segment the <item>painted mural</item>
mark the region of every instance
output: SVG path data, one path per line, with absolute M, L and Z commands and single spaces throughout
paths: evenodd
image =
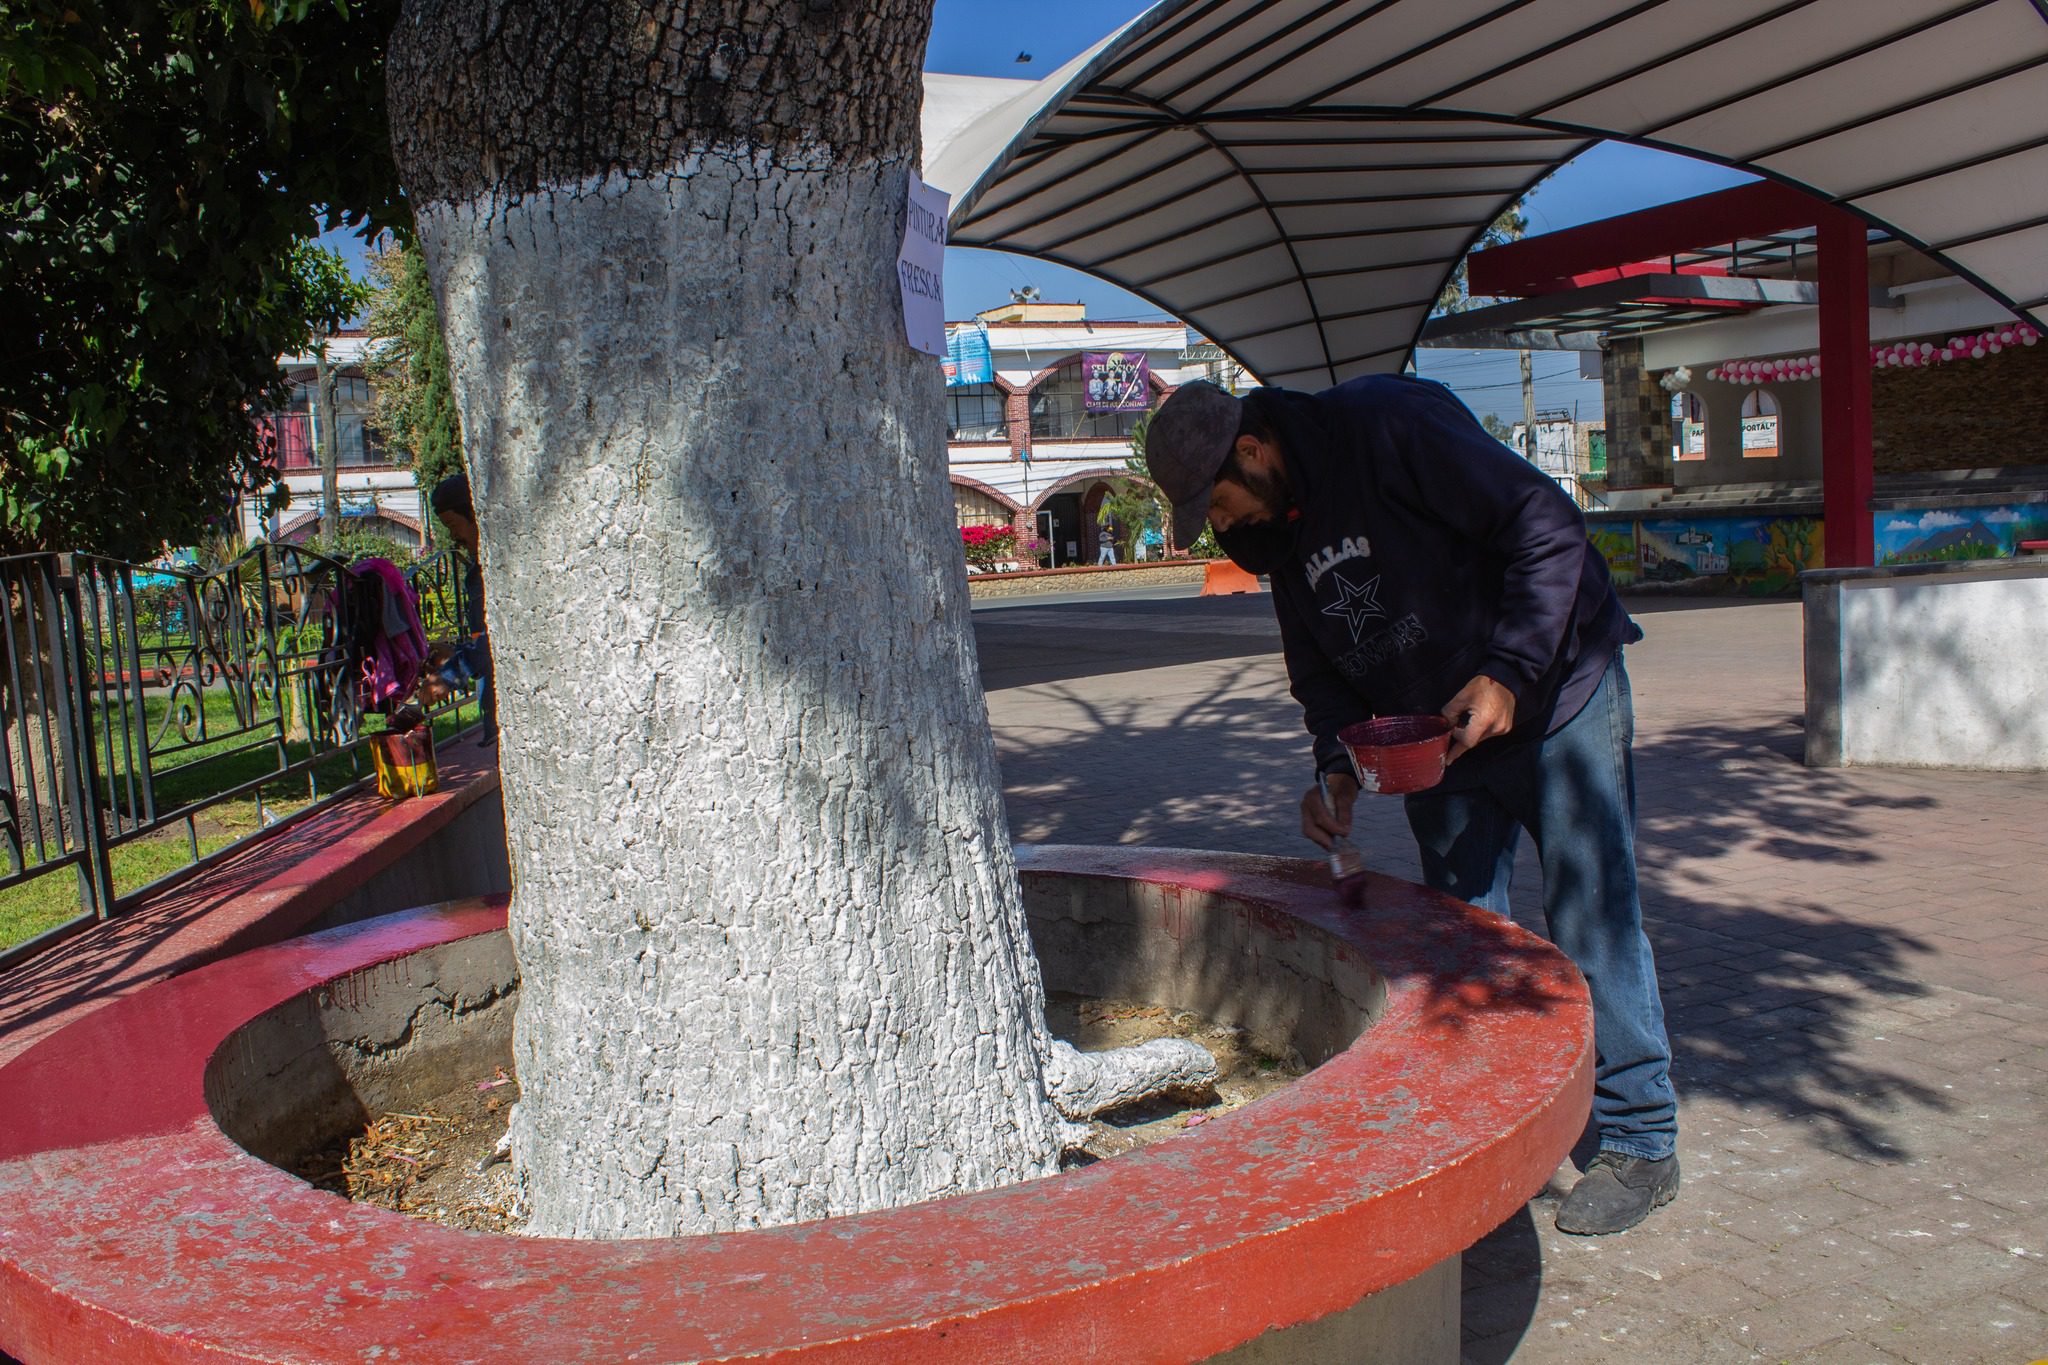
M 1823 547 L 1820 520 L 1808 517 L 1774 517 L 1766 518 L 1710 518 L 1645 520 L 1637 524 L 1638 582 L 1678 583 L 1696 579 L 1724 578 L 1724 586 L 1750 594 L 1776 594 L 1792 590 L 1802 569 L 1821 567 Z
M 1987 507 L 1965 507 L 1884 511 L 1877 514 L 1875 527 L 1877 558 L 1882 565 L 2011 557 L 2020 541 L 2048 539 L 2048 502 L 2031 502 Z
M 1822 520 L 1809 517 L 1704 517 L 1590 523 L 1589 536 L 1620 586 L 1691 584 L 1702 590 L 1771 595 L 1795 592 L 1799 570 L 1823 567 Z M 1999 558 L 2013 556 L 2020 541 L 2048 540 L 2048 500 L 1984 507 L 1898 509 L 1874 514 L 1876 557 L 1881 565 Z
M 1631 523 L 1609 523 L 1588 527 L 1591 538 L 1608 563 L 1618 585 L 1692 585 L 1704 590 L 1737 592 L 1749 595 L 1776 595 L 1794 591 L 1800 570 L 1821 567 L 1823 552 L 1821 521 L 1808 517 L 1705 517 L 1685 519 L 1648 519 Z
M 1589 538 L 1606 561 L 1614 582 L 1621 587 L 1635 583 L 1637 572 L 1636 546 L 1633 523 L 1588 524 Z

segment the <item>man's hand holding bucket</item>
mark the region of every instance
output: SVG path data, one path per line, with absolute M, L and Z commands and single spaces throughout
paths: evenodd
M 1462 754 L 1487 740 L 1511 732 L 1514 723 L 1515 699 L 1510 690 L 1493 678 L 1482 674 L 1473 678 L 1442 708 L 1441 715 L 1452 724 L 1451 742 L 1445 760 L 1447 764 L 1456 761 Z

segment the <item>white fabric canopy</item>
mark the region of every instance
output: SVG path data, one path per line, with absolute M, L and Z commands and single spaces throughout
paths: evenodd
M 952 243 L 1025 253 L 1081 269 L 1139 294 L 1214 339 L 1267 383 L 1309 388 L 1401 366 L 1448 275 L 1486 226 L 1552 170 L 1600 138 L 1620 138 L 1756 170 L 1842 205 L 1929 252 L 2015 309 L 2048 323 L 2048 0 L 1329 0 L 1167 0 L 1044 81 L 957 84 L 926 117 L 926 178 L 955 193 Z

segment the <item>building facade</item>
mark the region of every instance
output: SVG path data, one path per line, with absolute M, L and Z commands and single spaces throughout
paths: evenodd
M 412 473 L 383 448 L 368 425 L 374 398 L 364 362 L 368 338 L 360 329 L 344 329 L 327 342 L 327 362 L 334 376 L 336 441 L 341 528 L 370 531 L 411 549 L 422 548 L 427 538 L 422 499 Z M 243 539 L 306 545 L 320 538 L 324 513 L 320 465 L 321 417 L 316 384 L 317 359 L 309 354 L 281 358 L 292 389 L 284 409 L 263 415 L 258 421 L 275 442 L 279 473 L 291 496 L 283 511 L 265 517 L 261 498 L 244 499 L 241 518 Z
M 946 393 L 949 474 L 958 526 L 1005 526 L 1015 530 L 1021 550 L 1036 541 L 1038 555 L 1056 566 L 1097 562 L 1104 499 L 1131 478 L 1132 436 L 1141 418 L 1185 378 L 1207 377 L 1236 387 L 1243 379 L 1227 358 L 1176 322 L 1091 321 L 1081 305 L 1023 301 L 948 328 L 980 362 L 960 371 L 950 363 Z M 334 380 L 342 528 L 367 530 L 412 548 L 425 544 L 425 502 L 411 472 L 385 451 L 368 425 L 374 398 L 364 364 L 367 336 L 349 329 L 327 343 Z M 320 536 L 324 511 L 318 453 L 321 423 L 314 356 L 296 355 L 281 359 L 292 386 L 287 407 L 258 419 L 276 442 L 278 467 L 291 499 L 284 511 L 265 517 L 259 497 L 244 501 L 241 526 L 245 539 L 307 544 Z
M 1219 362 L 1205 356 L 1180 322 L 1090 321 L 1082 305 L 1021 300 L 948 327 L 957 353 L 948 367 L 948 460 L 958 525 L 1007 525 L 1017 532 L 1020 548 L 1036 541 L 1051 567 L 1097 562 L 1103 502 L 1119 483 L 1130 480 L 1131 437 L 1142 416 L 1185 378 L 1208 377 Z
M 1474 293 L 1504 301 L 1432 321 L 1429 342 L 1579 352 L 1582 377 L 1601 379 L 1605 398 L 1605 478 L 1579 477 L 1589 529 L 1619 582 L 1697 590 L 1790 593 L 1808 568 L 2004 557 L 2048 537 L 2048 351 L 2038 328 L 1918 248 L 1784 187 L 1764 181 L 1476 252 L 1467 263 Z M 1837 387 L 1825 397 L 1822 364 Z

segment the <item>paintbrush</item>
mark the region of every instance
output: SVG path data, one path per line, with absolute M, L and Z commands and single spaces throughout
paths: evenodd
M 1347 836 L 1333 834 L 1328 854 L 1329 868 L 1333 887 L 1344 904 L 1356 907 L 1363 903 L 1368 876 L 1368 869 L 1361 853 Z M 1334 815 L 1334 807 L 1325 778 L 1319 774 L 1318 785 L 1323 803 L 1327 811 Z

